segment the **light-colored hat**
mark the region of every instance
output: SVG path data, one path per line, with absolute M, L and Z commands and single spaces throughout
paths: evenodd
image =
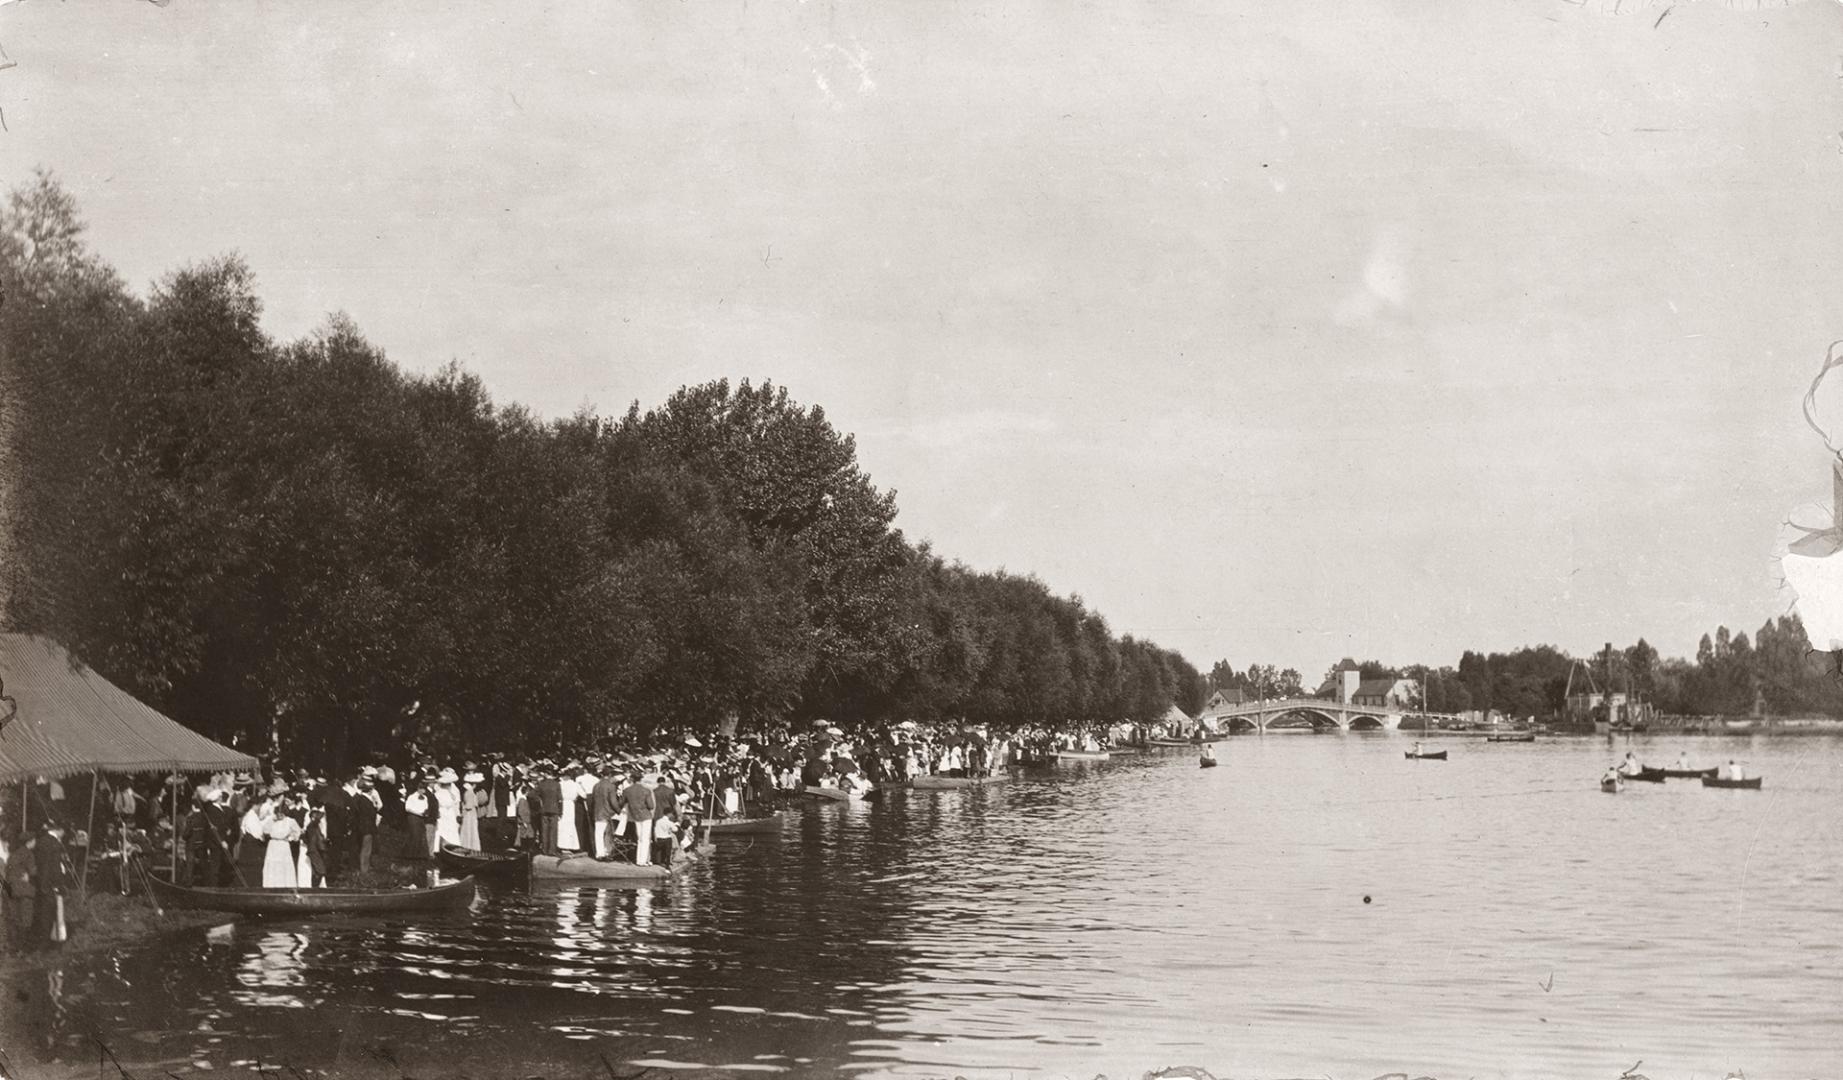
M 396 779 L 394 770 L 387 766 L 383 766 L 376 769 L 376 776 L 379 781 L 387 783 L 394 783 Z
M 443 768 L 437 778 L 437 783 L 451 784 L 457 782 L 458 777 L 454 769 L 450 768 Z
M 469 771 L 463 778 L 465 782 L 472 784 L 479 784 L 484 782 L 485 778 L 483 774 L 477 771 Z
M 361 770 L 361 776 L 368 778 L 376 778 L 379 774 L 379 770 L 374 766 L 364 766 Z
M 235 775 L 234 784 L 237 786 L 248 786 L 255 783 L 255 779 L 253 775 L 247 772 L 240 772 Z

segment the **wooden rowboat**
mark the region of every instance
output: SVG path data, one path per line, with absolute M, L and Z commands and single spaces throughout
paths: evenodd
M 1646 767 L 1642 767 L 1637 774 L 1622 774 L 1624 779 L 1651 783 L 1663 783 L 1666 779 L 1666 774 L 1662 769 L 1658 769 Z
M 708 820 L 700 824 L 699 828 L 707 830 L 712 837 L 719 838 L 730 836 L 748 836 L 777 834 L 782 831 L 784 820 L 778 813 L 764 816 L 715 820 Z
M 444 870 L 452 874 L 497 878 L 516 878 L 529 876 L 532 856 L 529 852 L 490 853 L 443 842 L 436 853 L 437 863 Z
M 1533 743 L 1536 738 L 1535 733 L 1512 733 L 1508 734 L 1487 735 L 1487 742 L 1498 743 Z
M 1405 758 L 1411 760 L 1446 760 L 1448 755 L 1447 751 L 1428 752 L 1419 754 L 1409 751 L 1404 754 Z
M 845 802 L 853 800 L 862 800 L 868 792 L 864 791 L 847 792 L 839 788 L 819 786 L 808 786 L 803 789 L 806 796 L 819 799 L 840 802 Z
M 567 881 L 585 884 L 644 884 L 668 879 L 695 860 L 700 848 L 676 851 L 670 868 L 656 864 L 639 865 L 625 860 L 601 861 L 587 855 L 561 857 L 540 855 L 533 858 L 531 866 L 532 879 Z
M 1052 755 L 1055 759 L 1061 761 L 1100 761 L 1109 760 L 1110 756 L 1109 752 L 1102 751 L 1057 750 Z
M 1721 778 L 1713 776 L 1701 776 L 1701 782 L 1703 787 L 1749 789 L 1761 789 L 1763 777 L 1756 777 L 1737 780 Z
M 1705 777 L 1717 777 L 1719 772 L 1719 766 L 1698 770 L 1683 770 L 1666 768 L 1659 771 L 1667 778 L 1678 778 L 1685 779 Z
M 1221 740 L 1219 736 L 1209 736 L 1199 740 L 1170 738 L 1156 738 L 1151 740 L 1152 745 L 1164 747 L 1194 747 Z
M 302 889 L 246 887 L 186 887 L 150 875 L 149 880 L 155 896 L 163 906 L 176 909 L 221 911 L 254 916 L 311 916 L 325 914 L 364 914 L 461 908 L 471 904 L 475 896 L 475 882 L 471 876 L 447 885 L 428 888 L 402 889 Z
M 990 776 L 976 777 L 957 777 L 933 775 L 918 776 L 906 782 L 905 786 L 918 790 L 951 790 L 974 787 L 1003 782 L 1009 779 L 1009 775 L 999 774 Z

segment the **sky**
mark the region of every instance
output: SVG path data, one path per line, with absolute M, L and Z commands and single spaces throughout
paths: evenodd
M 497 398 L 553 417 L 658 404 L 677 387 L 722 378 L 776 381 L 851 435 L 875 484 L 896 491 L 904 533 L 973 568 L 1028 573 L 1196 664 L 1277 662 L 1314 677 L 1342 656 L 1452 664 L 1463 650 L 1550 643 L 1577 653 L 1642 637 L 1683 656 L 1720 623 L 1749 631 L 1793 607 L 1774 555 L 1789 510 L 1829 499 L 1828 452 L 1798 407 L 1843 319 L 1833 308 L 1843 259 L 1843 13 L 1837 5 L 1565 0 L 1146 0 L 740 0 L 717 2 L 283 4 L 258 0 L 29 0 L 1 5 L 0 185 L 49 167 L 80 201 L 94 247 L 140 289 L 188 262 L 237 250 L 256 272 L 271 335 L 296 338 L 343 310 L 404 369 L 429 372 L 452 360 L 481 376 Z M 1843 446 L 1843 373 L 1817 399 Z

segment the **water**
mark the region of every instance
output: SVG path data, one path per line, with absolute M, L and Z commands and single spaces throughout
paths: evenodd
M 175 1073 L 319 1069 L 386 1076 L 602 1076 L 703 1065 L 739 1075 L 1118 1078 L 1185 1063 L 1225 1076 L 1614 1077 L 1640 1059 L 1648 1077 L 1812 1077 L 1843 1073 L 1843 739 L 1633 740 L 1641 759 L 1663 764 L 1685 747 L 1700 765 L 1739 756 L 1767 778 L 1763 792 L 1706 790 L 1691 780 L 1601 794 L 1598 773 L 1629 744 L 1566 738 L 1526 746 L 1446 739 L 1450 762 L 1406 762 L 1400 735 L 1268 736 L 1219 744 L 1220 768 L 1200 771 L 1188 751 L 1172 750 L 1044 771 L 985 791 L 893 793 L 865 806 L 815 806 L 793 815 L 781 841 L 727 842 L 670 887 L 616 890 L 557 888 L 490 896 L 471 914 L 239 925 L 183 934 L 114 956 L 67 961 L 58 982 L 6 988 L 11 1058 L 30 1076 L 53 1060 L 95 1069 L 97 1031 L 121 1060 Z

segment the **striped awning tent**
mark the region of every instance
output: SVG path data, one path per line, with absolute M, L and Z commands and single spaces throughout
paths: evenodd
M 0 674 L 5 694 L 17 704 L 17 714 L 0 731 L 0 784 L 34 776 L 53 778 L 97 771 L 123 773 L 253 770 L 257 760 L 200 735 L 141 702 L 72 657 L 64 648 L 42 636 L 0 633 Z M 12 708 L 0 702 L 0 717 Z

